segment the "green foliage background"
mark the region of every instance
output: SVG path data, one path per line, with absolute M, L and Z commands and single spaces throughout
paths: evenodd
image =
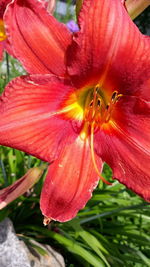
M 150 205 L 115 180 L 112 186 L 105 185 L 100 182 L 98 187 L 94 192 L 93 196 L 84 209 L 79 212 L 76 218 L 69 222 L 64 223 L 52 222 L 49 227 L 44 227 L 42 221 L 43 219 L 39 207 L 39 202 L 40 194 L 45 174 L 35 186 L 35 187 L 16 200 L 0 212 L 0 221 L 9 216 L 13 222 L 16 232 L 21 239 L 30 247 L 42 254 L 46 252 L 34 244 L 33 239 L 40 243 L 49 244 L 61 253 L 65 257 L 66 266 L 70 267 L 81 266 L 87 267 L 92 266 L 98 267 L 109 266 L 120 267 L 121 265 L 126 267 L 135 266 L 137 267 L 150 266 Z M 5 187 L 11 184 L 23 175 L 29 168 L 40 165 L 41 161 L 22 152 L 1 146 L 0 149 L 0 184 L 1 188 Z M 10 79 L 25 73 L 19 62 L 7 55 L 6 55 L 3 62 L 0 65 L 0 86 L 1 92 Z M 147 9 L 136 21 L 143 33 L 146 33 L 150 22 L 149 10 Z M 111 181 L 111 169 L 105 164 L 103 174 L 107 179 Z M 68 4 L 68 13 L 65 18 L 57 14 L 55 15 L 65 22 L 73 16 L 69 13 L 69 2 Z

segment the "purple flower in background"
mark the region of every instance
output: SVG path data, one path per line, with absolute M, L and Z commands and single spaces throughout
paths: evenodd
M 71 20 L 67 23 L 66 24 L 66 25 L 71 32 L 75 32 L 79 31 L 79 27 L 78 26 L 74 21 L 75 20 Z

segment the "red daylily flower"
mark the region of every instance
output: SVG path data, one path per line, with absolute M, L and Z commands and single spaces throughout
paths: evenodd
M 118 180 L 147 200 L 150 201 L 150 169 L 149 165 L 150 155 L 150 98 L 149 91 L 150 43 L 149 38 L 141 34 L 129 17 L 123 5 L 120 0 L 85 0 L 79 16 L 80 31 L 72 35 L 63 24 L 59 23 L 52 15 L 48 14 L 41 4 L 33 0 L 14 0 L 5 14 L 5 22 L 7 26 L 7 34 L 17 56 L 31 75 L 18 78 L 9 83 L 1 97 L 0 110 L 1 114 L 0 127 L 0 144 L 22 150 L 51 163 L 47 175 L 41 195 L 41 210 L 45 217 L 61 221 L 66 221 L 74 217 L 79 209 L 83 208 L 90 197 L 99 180 L 101 170 L 104 161 L 110 165 L 113 171 L 113 178 Z

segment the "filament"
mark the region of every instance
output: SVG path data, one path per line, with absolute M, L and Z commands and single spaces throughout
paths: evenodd
M 94 128 L 95 124 L 94 121 L 91 125 L 91 134 L 90 138 L 91 154 L 92 160 L 94 167 L 95 170 L 98 175 L 103 182 L 109 185 L 113 185 L 111 183 L 106 180 L 105 179 L 101 174 L 98 168 L 95 157 L 94 146 Z

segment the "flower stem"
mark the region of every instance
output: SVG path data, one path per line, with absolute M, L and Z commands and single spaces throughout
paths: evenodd
M 10 79 L 10 75 L 9 62 L 9 56 L 7 52 L 6 53 L 6 64 L 7 78 L 8 83 Z

